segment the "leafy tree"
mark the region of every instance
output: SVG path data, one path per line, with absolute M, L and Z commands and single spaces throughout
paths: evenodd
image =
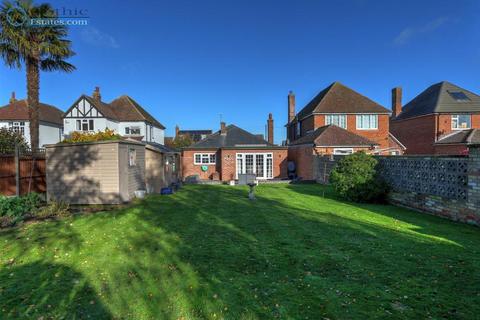
M 28 148 L 28 145 L 24 137 L 20 133 L 9 130 L 6 128 L 0 128 L 0 154 L 10 154 L 14 152 L 15 148 L 15 144 L 18 144 L 20 150 L 24 150 Z
M 378 175 L 376 169 L 378 162 L 374 157 L 363 152 L 359 152 L 344 157 L 331 172 L 330 181 L 337 193 L 348 200 L 356 202 L 379 202 L 383 201 L 388 191 L 387 185 Z
M 0 55 L 8 67 L 20 69 L 25 64 L 27 83 L 27 100 L 29 108 L 30 136 L 32 150 L 39 148 L 39 93 L 40 71 L 58 71 L 71 72 L 75 70 L 74 66 L 65 60 L 75 54 L 71 49 L 71 42 L 65 38 L 68 34 L 66 25 L 54 25 L 31 26 L 29 22 L 31 18 L 44 18 L 57 19 L 57 14 L 51 5 L 46 3 L 35 6 L 31 0 L 5 1 L 0 7 Z
M 170 142 L 167 142 L 167 146 L 174 148 L 179 149 L 191 146 L 193 144 L 193 140 L 191 139 L 190 135 L 186 134 L 188 135 L 180 135 L 178 136 Z

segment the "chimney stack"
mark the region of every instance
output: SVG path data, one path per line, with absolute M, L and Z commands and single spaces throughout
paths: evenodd
M 294 119 L 295 115 L 295 94 L 292 92 L 294 91 L 289 91 L 288 98 L 288 123 L 289 123 Z
M 15 92 L 13 91 L 11 94 L 11 99 L 10 97 L 9 103 L 11 104 L 17 101 Z
M 267 127 L 268 141 L 270 144 L 274 144 L 274 133 L 273 118 L 272 113 L 269 113 L 269 116 L 267 122 Z
M 176 125 L 175 130 L 175 138 L 178 138 L 179 136 L 179 127 L 180 126 Z
M 226 126 L 225 122 L 221 122 L 220 125 L 220 130 L 222 135 L 225 135 L 226 133 Z
M 98 101 L 101 101 L 100 87 L 96 86 L 98 87 L 95 87 L 95 89 L 92 95 L 93 98 Z
M 394 118 L 398 116 L 401 113 L 402 109 L 402 88 L 400 87 L 396 87 L 392 89 L 392 117 Z

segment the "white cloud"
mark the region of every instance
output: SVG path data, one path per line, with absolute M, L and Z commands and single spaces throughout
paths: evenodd
M 119 48 L 119 44 L 114 37 L 97 29 L 93 27 L 87 27 L 81 30 L 81 34 L 82 40 L 88 44 L 95 46 L 104 47 L 115 48 Z
M 397 35 L 393 41 L 394 45 L 399 46 L 404 45 L 410 41 L 413 38 L 420 35 L 425 34 L 432 32 L 436 30 L 449 21 L 449 18 L 442 17 L 434 20 L 422 26 L 418 27 L 408 27 L 404 29 Z

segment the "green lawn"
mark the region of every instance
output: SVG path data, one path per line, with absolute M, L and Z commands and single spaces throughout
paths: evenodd
M 412 319 L 421 318 L 478 319 L 480 312 L 480 229 L 391 206 L 349 204 L 335 199 L 329 188 L 318 185 L 262 185 L 257 188 L 257 200 L 252 202 L 247 199 L 247 189 L 240 187 L 216 186 L 187 186 L 173 196 L 154 196 L 127 209 L 28 225 L 0 233 L 0 318 L 43 319 L 205 319 L 264 319 L 271 318 L 294 319 L 350 319 L 389 318 Z

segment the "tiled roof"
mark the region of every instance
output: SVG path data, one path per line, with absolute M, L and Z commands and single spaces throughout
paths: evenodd
M 0 120 L 16 120 L 29 121 L 29 116 L 28 111 L 27 100 L 18 100 L 2 107 L 0 107 Z M 41 103 L 39 105 L 39 120 L 41 121 L 50 123 L 58 125 L 63 125 L 63 119 L 62 121 L 63 112 L 59 109 L 53 106 Z
M 445 136 L 444 137 L 439 139 L 435 144 L 441 145 L 442 144 L 480 144 L 480 129 L 471 129 L 467 130 L 461 130 Z
M 333 146 L 369 146 L 378 145 L 378 144 L 366 138 L 334 125 L 328 125 L 320 127 L 304 136 L 290 143 L 289 145 L 300 145 L 311 144 L 317 146 L 326 146 L 324 147 Z
M 403 107 L 401 113 L 394 119 L 397 120 L 406 119 L 423 115 L 438 113 L 465 113 L 480 112 L 480 96 L 446 81 L 444 81 L 431 86 L 418 95 Z
M 390 113 L 392 112 L 375 102 L 351 89 L 338 82 L 334 82 L 330 86 L 323 90 L 316 96 L 297 114 L 297 118 L 300 120 L 314 113 Z
M 166 128 L 152 116 L 141 106 L 137 102 L 127 95 L 123 95 L 109 103 L 103 102 L 86 95 L 82 95 L 69 109 L 66 113 L 76 106 L 76 105 L 83 97 L 107 118 L 118 121 L 145 121 L 164 130 Z
M 215 132 L 204 139 L 187 148 L 190 149 L 220 148 L 231 147 L 266 147 L 270 146 L 273 147 L 277 147 L 274 145 L 269 143 L 263 139 L 254 134 L 252 134 L 234 125 L 230 125 L 225 128 L 226 132 L 223 134 L 219 131 Z

